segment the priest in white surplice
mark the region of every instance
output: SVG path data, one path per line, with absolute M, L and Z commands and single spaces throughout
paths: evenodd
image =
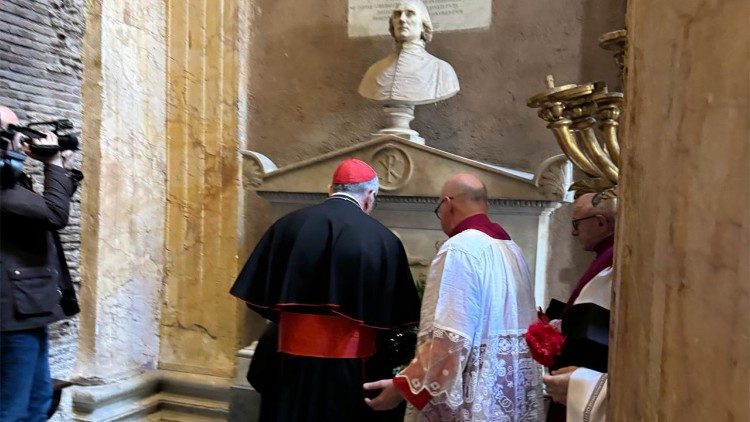
M 604 199 L 593 194 L 585 194 L 577 198 L 573 206 L 573 234 L 579 241 L 584 249 L 596 253 L 596 257 L 574 289 L 562 314 L 563 335 L 568 327 L 599 326 L 605 337 L 608 331 L 608 314 L 612 292 L 614 235 L 617 198 Z M 555 403 L 550 406 L 547 422 L 602 422 L 606 420 L 607 390 L 607 349 L 592 350 L 593 346 L 575 346 L 570 334 L 557 359 L 557 369 L 550 375 L 545 375 L 544 382 Z M 592 304 L 601 307 L 606 316 L 604 323 L 593 321 L 595 313 L 591 312 Z M 589 309 L 584 314 L 576 309 Z
M 384 389 L 377 397 L 365 401 L 376 410 L 393 408 L 405 398 L 419 410 L 418 419 L 424 421 L 538 421 L 541 416 L 541 368 L 532 359 L 523 337 L 527 327 L 535 318 L 533 290 L 530 274 L 521 250 L 500 225 L 490 221 L 487 215 L 487 191 L 482 182 L 473 175 L 459 173 L 445 184 L 436 212 L 443 230 L 450 237 L 441 247 L 431 264 L 422 304 L 416 358 L 393 379 L 364 384 L 367 390 Z

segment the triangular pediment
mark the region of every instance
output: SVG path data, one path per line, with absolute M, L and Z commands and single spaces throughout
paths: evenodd
M 258 153 L 247 151 L 243 153 L 246 159 L 245 174 L 258 192 L 325 193 L 335 169 L 342 160 L 349 158 L 358 158 L 372 165 L 379 175 L 381 186 L 381 195 L 404 196 L 439 197 L 442 186 L 452 175 L 461 172 L 474 174 L 486 183 L 490 198 L 504 198 L 522 200 L 536 200 L 559 201 L 563 199 L 566 187 L 566 161 L 559 156 L 546 161 L 544 166 L 535 174 L 480 162 L 390 135 L 384 135 L 362 143 L 277 169 L 267 158 Z

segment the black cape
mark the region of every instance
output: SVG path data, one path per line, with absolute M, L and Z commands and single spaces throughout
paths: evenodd
M 254 250 L 229 293 L 243 300 L 254 310 L 267 319 L 278 322 L 278 311 L 282 309 L 310 313 L 337 313 L 374 328 L 389 329 L 418 322 L 420 304 L 403 246 L 398 238 L 387 228 L 363 212 L 356 204 L 345 199 L 333 197 L 320 204 L 295 211 L 281 218 L 268 229 Z
M 603 373 L 607 373 L 608 357 L 608 347 L 610 311 L 594 303 L 587 302 L 576 304 L 567 309 L 565 304 L 553 298 L 545 313 L 549 319 L 562 319 L 562 334 L 566 337 L 560 355 L 556 358 L 555 363 L 550 369 L 554 370 L 568 366 L 584 367 Z
M 362 383 L 392 377 L 394 367 L 408 362 L 414 355 L 414 337 L 405 345 L 393 346 L 395 339 L 406 337 L 403 330 L 418 323 L 420 304 L 403 246 L 397 237 L 382 224 L 362 212 L 358 205 L 345 199 L 333 197 L 320 204 L 293 212 L 281 218 L 269 228 L 248 260 L 231 290 L 231 294 L 245 301 L 249 307 L 268 319 L 277 322 L 279 310 L 312 313 L 336 313 L 379 329 L 375 356 L 368 359 L 315 358 L 287 355 L 275 350 L 277 332 L 272 325 L 258 344 L 258 359 L 254 356 L 248 378 L 261 394 L 261 421 L 399 421 L 403 419 L 404 405 L 390 412 L 376 412 L 369 409 L 364 402 L 365 393 L 361 387 Z
M 565 304 L 554 299 L 547 311 L 549 319 L 562 319 L 562 332 L 565 337 L 564 345 L 551 370 L 555 370 L 567 366 L 574 366 L 588 368 L 599 372 L 606 373 L 608 369 L 608 343 L 610 310 L 593 303 L 583 303 L 575 304 L 565 311 Z M 565 421 L 566 415 L 566 407 L 559 403 L 551 402 L 546 421 L 549 422 Z

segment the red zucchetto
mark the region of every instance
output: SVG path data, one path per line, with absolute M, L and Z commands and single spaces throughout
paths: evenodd
M 361 183 L 369 181 L 376 177 L 377 175 L 374 169 L 365 162 L 358 159 L 351 158 L 344 161 L 337 167 L 333 175 L 332 180 L 332 184 L 346 184 Z

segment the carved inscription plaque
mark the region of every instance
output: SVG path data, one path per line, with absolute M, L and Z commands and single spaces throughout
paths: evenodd
M 428 8 L 435 32 L 466 29 L 485 28 L 490 27 L 492 11 L 492 0 L 422 0 Z M 388 20 L 394 7 L 399 1 L 383 0 L 349 0 L 348 21 L 348 37 L 357 37 L 383 35 L 388 35 Z

